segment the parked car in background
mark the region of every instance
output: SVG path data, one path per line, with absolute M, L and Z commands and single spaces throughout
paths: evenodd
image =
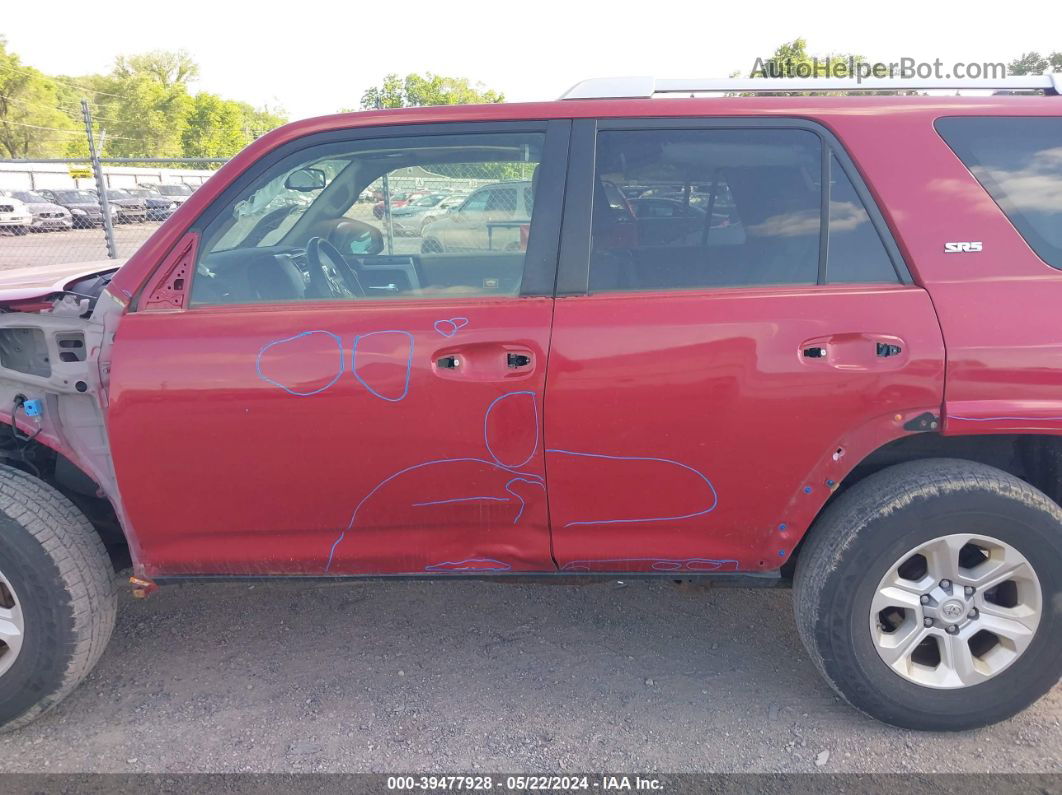
M 421 234 L 423 220 L 426 215 L 437 207 L 449 196 L 445 193 L 431 193 L 413 199 L 404 205 L 393 209 L 391 214 L 392 224 L 395 234 L 407 236 L 416 236 Z
M 427 226 L 459 207 L 467 198 L 469 192 L 461 192 L 448 195 L 441 201 L 420 216 L 419 228 L 417 234 L 423 236 Z
M 68 210 L 63 207 L 52 202 L 42 195 L 33 191 L 0 191 L 0 202 L 5 198 L 14 198 L 24 203 L 30 211 L 32 216 L 30 231 L 39 232 L 72 228 L 73 224 L 72 218 Z
M 73 226 L 77 228 L 84 228 L 102 225 L 103 216 L 98 197 L 95 192 L 85 189 L 58 190 L 52 189 L 40 189 L 36 192 L 50 201 L 67 209 L 71 215 Z
M 165 221 L 178 208 L 179 204 L 174 198 L 164 196 L 155 189 L 146 187 L 136 187 L 134 188 L 123 188 L 124 192 L 133 198 L 143 202 L 146 207 L 147 220 Z
M 424 231 L 422 253 L 433 253 L 467 251 L 518 251 L 526 248 L 527 236 L 533 205 L 532 181 L 510 181 L 492 184 L 478 189 L 471 193 L 459 207 L 434 220 Z
M 427 191 L 415 191 L 413 192 L 403 192 L 391 193 L 389 199 L 389 205 L 393 214 L 394 210 L 404 207 L 417 198 L 427 195 Z M 378 219 L 384 218 L 385 203 L 385 199 L 381 199 L 373 206 L 373 215 Z
M 637 577 L 792 588 L 796 627 L 807 654 L 776 642 L 778 665 L 816 667 L 837 694 L 865 713 L 902 728 L 967 731 L 1009 718 L 1055 688 L 1062 673 L 1062 201 L 1062 74 L 960 82 L 969 90 L 1042 90 L 1046 96 L 952 96 L 957 81 L 889 81 L 911 92 L 949 87 L 949 96 L 810 96 L 653 98 L 658 92 L 789 92 L 793 82 L 612 79 L 580 83 L 562 101 L 343 114 L 291 123 L 250 144 L 116 270 L 0 283 L 0 465 L 0 726 L 23 726 L 67 696 L 99 659 L 116 622 L 116 570 L 132 563 L 134 594 L 145 597 L 167 583 L 215 578 L 527 578 L 558 582 Z M 399 246 L 356 200 L 377 179 L 413 168 L 439 174 L 465 163 L 481 187 L 425 229 L 422 246 Z M 675 619 L 649 653 L 679 637 L 691 660 L 707 659 L 714 627 L 701 609 Z M 683 689 L 703 687 L 708 706 L 718 665 L 682 665 Z M 388 649 L 392 620 L 377 633 L 353 633 L 380 654 Z M 194 670 L 197 647 L 174 636 L 174 651 Z M 1019 735 L 1051 713 L 1051 705 L 999 735 Z M 851 80 L 819 78 L 817 91 L 847 91 Z M 436 637 L 421 638 L 423 655 L 440 649 Z M 316 652 L 309 646 L 292 650 L 305 665 Z M 759 634 L 766 621 L 737 629 Z
M 0 229 L 12 232 L 13 235 L 25 235 L 30 230 L 30 226 L 33 222 L 33 214 L 26 205 L 13 196 L 0 196 Z
M 141 199 L 134 197 L 122 189 L 107 189 L 107 202 L 115 212 L 116 223 L 135 223 L 147 221 L 147 208 L 145 202 Z
M 28 206 L 20 200 L 10 196 L 0 196 L 0 230 L 7 230 L 16 235 L 22 235 L 28 232 L 33 220 L 32 214 Z
M 178 207 L 186 201 L 193 194 L 194 190 L 192 186 L 184 183 L 176 183 L 172 184 L 161 184 L 153 186 L 142 185 L 142 187 L 152 187 L 156 190 L 163 196 L 168 198 L 177 203 Z

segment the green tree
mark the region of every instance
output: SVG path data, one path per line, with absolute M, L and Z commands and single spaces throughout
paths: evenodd
M 772 55 L 766 58 L 757 57 L 749 74 L 750 77 L 783 78 L 794 78 L 847 77 L 852 74 L 851 64 L 866 61 L 862 55 L 834 53 L 823 55 L 814 55 L 807 52 L 807 41 L 803 38 L 797 38 L 779 46 Z
M 381 85 L 372 87 L 365 91 L 361 98 L 361 109 L 469 104 L 499 103 L 504 101 L 504 94 L 487 88 L 481 83 L 471 83 L 469 79 L 437 75 L 429 72 L 424 74 L 411 73 L 402 78 L 394 72 L 385 76 Z
M 69 142 L 76 137 L 78 128 L 71 115 L 60 109 L 57 82 L 37 70 L 23 64 L 17 55 L 8 51 L 6 41 L 0 36 L 0 155 L 12 158 L 50 157 L 63 155 Z
M 1037 51 L 1031 51 L 1010 62 L 1007 69 L 1010 75 L 1023 75 L 1042 74 L 1052 72 L 1057 73 L 1062 72 L 1062 51 L 1057 51 L 1043 57 Z
M 107 153 L 114 156 L 182 157 L 183 138 L 194 103 L 186 84 L 198 75 L 198 68 L 186 53 L 157 51 L 138 55 L 118 56 L 110 75 L 81 78 L 79 82 L 96 90 L 95 104 L 98 130 L 105 131 L 108 140 Z
M 186 157 L 225 157 L 233 155 L 246 145 L 251 139 L 244 129 L 244 112 L 240 104 L 206 92 L 195 94 L 191 110 L 186 119 L 181 141 L 182 154 Z
M 265 106 L 256 109 L 248 103 L 238 102 L 242 117 L 242 129 L 246 137 L 247 143 L 288 122 L 286 110 L 280 108 L 272 108 Z

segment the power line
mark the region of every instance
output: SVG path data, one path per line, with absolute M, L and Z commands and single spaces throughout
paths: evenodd
M 5 95 L 0 94 L 0 98 L 2 98 L 28 108 L 34 108 L 46 110 L 56 110 L 68 114 L 75 120 L 79 120 L 81 115 L 80 109 L 75 110 L 66 108 L 60 105 L 54 106 L 50 106 L 38 103 L 28 103 L 19 99 Z M 93 118 L 94 122 L 106 122 L 116 124 L 123 123 L 115 119 L 99 116 L 94 113 Z
M 21 70 L 4 64 L 0 64 L 0 68 L 31 77 L 38 76 L 71 86 L 85 92 L 104 95 L 123 99 L 127 98 L 123 95 L 91 88 L 74 82 L 68 79 L 47 75 L 42 72 L 37 73 Z
M 81 136 L 83 132 L 74 130 L 65 130 L 58 128 L 35 125 L 4 119 L 0 119 L 0 125 L 9 124 L 34 129 L 64 134 Z M 133 140 L 131 137 L 112 135 L 108 133 L 105 138 L 117 140 Z

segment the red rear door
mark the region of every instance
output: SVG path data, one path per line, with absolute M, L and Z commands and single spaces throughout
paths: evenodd
M 554 555 L 562 571 L 758 571 L 779 568 L 849 466 L 886 440 L 908 433 L 903 426 L 927 412 L 939 415 L 943 383 L 943 342 L 929 296 L 913 283 L 848 158 L 820 128 L 800 122 L 710 122 L 695 126 L 659 120 L 637 123 L 614 121 L 579 128 L 572 148 L 597 164 L 593 174 L 574 157 L 547 388 L 545 424 Z M 649 216 L 650 202 L 675 204 L 674 219 Z
M 308 139 L 247 175 L 238 191 L 219 200 L 194 227 L 200 236 L 189 309 L 159 311 L 145 294 L 138 310 L 123 318 L 114 351 L 109 425 L 126 509 L 140 540 L 142 570 L 150 574 L 312 573 L 347 574 L 551 570 L 541 419 L 568 124 L 423 126 L 387 135 L 366 130 L 343 141 Z M 515 180 L 536 184 L 536 205 L 527 250 L 422 251 L 422 239 L 396 236 L 387 218 L 374 219 L 371 202 L 355 199 L 386 176 L 392 192 L 429 181 L 431 189 L 452 190 Z

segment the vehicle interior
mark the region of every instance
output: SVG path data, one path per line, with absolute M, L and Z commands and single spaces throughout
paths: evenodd
M 531 221 L 525 217 L 518 233 L 497 231 L 513 226 L 511 217 L 467 205 L 479 187 L 521 179 L 535 183 L 545 135 L 521 133 L 414 139 L 411 143 L 363 142 L 345 145 L 346 151 L 331 144 L 315 157 L 292 156 L 265 172 L 207 224 L 192 286 L 192 304 L 205 305 L 255 302 L 480 295 L 514 295 L 519 293 Z M 468 195 L 461 203 L 438 211 L 425 224 L 421 235 L 396 232 L 390 197 L 419 192 L 423 195 Z M 376 218 L 373 197 L 383 195 L 384 213 Z M 424 246 L 430 232 L 433 245 Z

